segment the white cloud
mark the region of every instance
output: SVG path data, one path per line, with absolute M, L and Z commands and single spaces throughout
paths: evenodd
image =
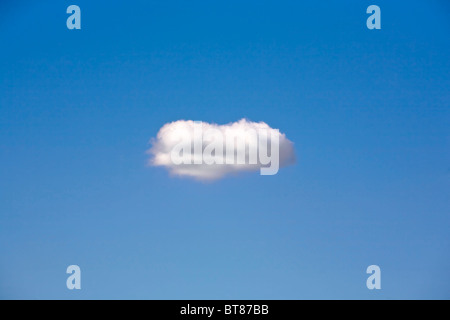
M 151 140 L 152 147 L 147 151 L 151 156 L 149 163 L 154 166 L 164 166 L 172 175 L 185 176 L 200 180 L 213 180 L 222 178 L 226 175 L 246 171 L 260 171 L 262 175 L 269 175 L 276 174 L 279 168 L 293 163 L 295 159 L 293 144 L 286 136 L 277 129 L 273 129 L 263 122 L 252 122 L 242 118 L 242 120 L 224 125 L 213 124 L 188 120 L 181 120 L 165 124 L 159 131 L 156 138 Z

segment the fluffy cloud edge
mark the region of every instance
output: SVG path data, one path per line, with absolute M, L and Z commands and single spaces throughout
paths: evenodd
M 197 180 L 210 181 L 217 180 L 229 175 L 235 175 L 239 173 L 260 170 L 262 174 L 276 174 L 280 168 L 294 164 L 296 160 L 294 145 L 279 129 L 272 128 L 265 122 L 254 122 L 244 118 L 238 121 L 221 125 L 202 121 L 184 120 L 178 120 L 164 124 L 159 130 L 156 136 L 150 140 L 151 147 L 146 151 L 150 156 L 148 164 L 152 166 L 163 167 L 168 170 L 171 176 L 188 177 Z M 178 163 L 174 159 L 174 150 L 183 149 L 190 157 L 188 162 Z M 199 158 L 206 159 L 213 157 L 217 162 L 207 164 L 200 162 Z M 216 147 L 211 154 L 205 154 L 206 150 L 214 149 L 210 145 L 217 145 L 221 141 L 222 147 Z M 275 166 L 274 170 L 267 169 L 267 164 L 262 161 L 270 158 L 270 167 Z M 253 152 L 258 153 L 259 159 L 256 154 L 256 163 L 251 161 Z M 246 163 L 232 163 L 238 160 L 240 154 Z M 264 137 L 271 142 L 264 143 Z M 228 149 L 228 142 L 230 142 L 230 149 Z

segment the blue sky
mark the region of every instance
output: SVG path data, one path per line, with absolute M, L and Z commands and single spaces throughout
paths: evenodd
M 389 299 L 450 298 L 450 207 L 449 198 L 450 4 L 446 1 L 239 1 L 73 1 L 3 1 L 0 5 L 0 262 L 0 299 Z M 249 173 L 209 183 L 171 177 L 164 169 L 147 166 L 149 141 L 165 123 L 182 119 L 224 124 L 244 118 L 264 122 L 282 131 L 295 145 L 297 163 L 270 177 Z M 366 267 L 375 263 L 381 267 L 382 290 L 366 289 Z M 81 266 L 82 290 L 66 289 L 66 267 L 73 264 Z M 73 3 L 81 7 L 82 30 L 66 29 L 66 8 Z M 368 30 L 366 8 L 373 3 L 381 7 L 382 30 Z

